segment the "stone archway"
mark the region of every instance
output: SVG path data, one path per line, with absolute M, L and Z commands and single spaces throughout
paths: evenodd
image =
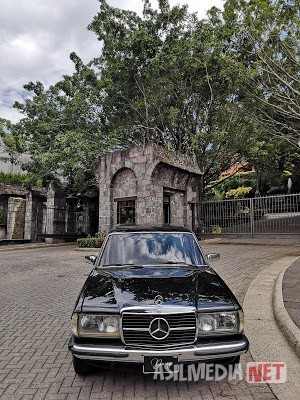
M 188 206 L 187 199 L 188 186 L 190 175 L 184 171 L 162 162 L 159 162 L 153 170 L 151 180 L 152 187 L 156 189 L 156 206 L 159 211 L 159 223 L 184 226 L 188 226 L 187 213 Z

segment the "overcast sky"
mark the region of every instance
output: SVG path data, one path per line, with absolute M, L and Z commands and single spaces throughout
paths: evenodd
M 15 100 L 22 101 L 22 86 L 30 81 L 41 81 L 46 87 L 58 81 L 63 74 L 71 74 L 74 70 L 73 65 L 68 56 L 73 50 L 86 62 L 90 61 L 93 57 L 99 54 L 100 44 L 93 33 L 85 29 L 99 9 L 99 4 L 97 0 L 0 0 L 0 117 L 9 119 L 16 122 L 21 116 L 11 107 Z M 222 7 L 223 0 L 169 0 L 171 5 L 180 4 L 188 4 L 190 11 L 197 11 L 200 18 L 204 17 L 206 11 L 213 6 Z M 142 0 L 107 0 L 111 5 L 126 9 L 130 9 L 140 13 L 142 9 Z M 156 5 L 155 0 L 151 4 Z

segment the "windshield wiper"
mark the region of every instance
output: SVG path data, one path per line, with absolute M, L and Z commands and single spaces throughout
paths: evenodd
M 166 264 L 188 264 L 183 261 L 167 261 L 163 263 Z
M 197 267 L 197 265 L 195 264 L 190 264 L 183 261 L 165 261 L 167 262 L 160 263 L 158 264 L 167 265 L 179 265 L 193 267 Z
M 140 268 L 144 268 L 144 266 L 143 265 L 139 265 L 130 263 L 125 264 L 118 263 L 114 264 L 105 264 L 101 266 L 99 266 L 95 269 L 100 269 L 108 267 L 110 268 L 113 267 L 129 267 L 137 269 Z

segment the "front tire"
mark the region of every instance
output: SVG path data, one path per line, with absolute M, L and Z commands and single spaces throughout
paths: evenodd
M 83 376 L 88 375 L 91 371 L 91 367 L 82 360 L 73 356 L 73 367 L 76 374 Z

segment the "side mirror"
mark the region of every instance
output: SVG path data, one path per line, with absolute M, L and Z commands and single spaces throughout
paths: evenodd
M 218 253 L 210 253 L 205 255 L 208 261 L 219 260 L 220 258 L 220 254 Z
M 95 264 L 95 262 L 97 258 L 97 256 L 93 255 L 85 255 L 85 259 L 86 259 L 92 263 L 93 264 Z

